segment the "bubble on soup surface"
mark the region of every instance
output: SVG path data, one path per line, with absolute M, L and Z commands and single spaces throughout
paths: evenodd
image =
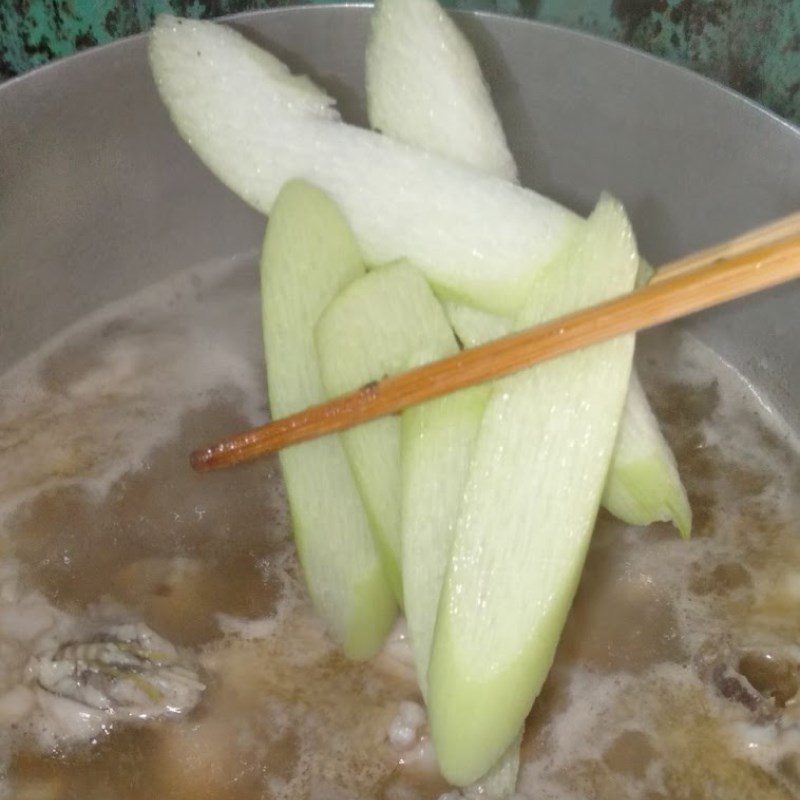
M 400 617 L 387 638 L 386 643 L 373 660 L 376 669 L 389 677 L 407 685 L 411 694 L 418 693 L 415 664 L 407 625 L 404 618 Z
M 614 740 L 604 753 L 603 758 L 606 764 L 613 772 L 641 779 L 645 776 L 650 765 L 659 754 L 646 734 L 636 730 L 625 730 Z
M 800 689 L 800 651 L 790 654 L 784 654 L 767 651 L 763 652 L 749 650 L 741 655 L 738 664 L 738 670 L 761 695 L 771 700 L 777 707 L 782 709 L 796 700 Z
M 690 587 L 691 591 L 700 595 L 704 595 L 712 593 L 723 594 L 733 591 L 753 588 L 753 580 L 749 571 L 745 566 L 738 562 L 726 562 L 716 565 L 709 571 L 708 565 L 702 562 L 693 565 Z

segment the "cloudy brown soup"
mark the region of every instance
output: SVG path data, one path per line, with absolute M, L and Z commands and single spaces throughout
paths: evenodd
M 329 641 L 310 608 L 294 553 L 277 460 L 272 459 L 201 477 L 188 470 L 186 455 L 195 445 L 264 419 L 266 412 L 256 263 L 255 256 L 202 266 L 94 313 L 15 366 L 0 381 L 0 717 L 4 796 L 24 798 L 436 798 L 448 790 L 431 765 L 424 724 L 413 724 L 414 741 L 398 744 L 397 722 L 417 713 L 420 700 L 400 632 L 379 657 L 365 664 L 349 663 Z M 640 337 L 636 361 L 689 489 L 695 517 L 694 539 L 684 543 L 668 525 L 629 528 L 601 512 L 582 580 L 552 671 L 526 726 L 519 792 L 530 798 L 692 798 L 800 798 L 800 651 L 800 467 L 797 438 L 733 369 L 689 335 L 669 331 Z M 35 699 L 44 691 L 30 675 L 31 657 L 63 650 L 63 637 L 140 623 L 172 644 L 205 688 L 196 707 L 185 714 L 81 728 Z

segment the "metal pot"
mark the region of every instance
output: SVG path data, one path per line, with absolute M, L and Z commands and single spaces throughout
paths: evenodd
M 262 237 L 263 220 L 222 187 L 178 139 L 156 94 L 146 62 L 144 37 L 136 37 L 51 64 L 0 88 L 0 371 L 90 309 L 192 264 L 253 249 Z M 619 45 L 541 24 L 485 14 L 458 14 L 459 22 L 477 46 L 519 165 L 523 182 L 585 212 L 604 188 L 621 198 L 632 215 L 643 253 L 656 264 L 800 207 L 800 131 L 735 93 L 697 75 Z M 763 399 L 800 427 L 800 285 L 794 285 L 693 318 L 685 324 L 759 386 Z M 363 7 L 316 7 L 252 13 L 234 17 L 235 25 L 314 77 L 340 99 L 346 118 L 363 123 L 363 55 L 370 11 Z

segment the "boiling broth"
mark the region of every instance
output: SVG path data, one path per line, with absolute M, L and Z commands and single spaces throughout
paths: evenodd
M 7 796 L 46 798 L 388 798 L 435 798 L 448 790 L 432 768 L 424 737 L 401 749 L 388 736 L 402 703 L 420 700 L 400 641 L 368 665 L 348 663 L 332 645 L 311 612 L 295 559 L 277 461 L 273 458 L 202 477 L 188 469 L 187 453 L 199 444 L 263 420 L 266 414 L 256 261 L 250 256 L 192 270 L 91 315 L 0 378 L 0 711 L 4 788 Z M 800 466 L 797 439 L 735 371 L 687 335 L 672 330 L 640 338 L 638 366 L 686 481 L 695 515 L 695 537 L 687 544 L 668 525 L 629 528 L 601 512 L 583 578 L 551 673 L 526 727 L 519 791 L 530 798 L 800 798 L 800 724 L 797 693 L 800 632 Z M 140 620 L 194 657 L 208 686 L 200 705 L 186 717 L 137 727 L 113 726 L 89 738 L 55 738 L 20 715 L 16 692 L 30 654 L 61 626 L 106 613 Z

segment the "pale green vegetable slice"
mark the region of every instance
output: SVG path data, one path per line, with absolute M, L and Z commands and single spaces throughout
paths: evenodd
M 371 125 L 390 134 L 394 138 L 511 181 L 516 181 L 516 167 L 477 58 L 470 44 L 448 15 L 435 0 L 377 0 L 371 19 L 371 33 L 366 50 L 366 76 L 368 111 Z
M 319 91 L 311 91 L 308 81 L 292 79 L 242 35 L 213 23 L 161 16 L 150 36 L 150 59 L 156 85 L 179 132 L 208 167 L 231 189 L 261 212 L 268 213 L 282 184 L 293 178 L 305 178 L 330 194 L 351 224 L 367 261 L 375 266 L 405 257 L 412 261 L 441 292 L 503 314 L 517 311 L 539 269 L 555 259 L 567 244 L 580 219 L 556 203 L 536 193 L 385 137 L 338 121 Z
M 692 515 L 687 495 L 679 476 L 675 459 L 662 434 L 638 377 L 632 374 L 623 420 L 617 440 L 611 469 L 607 478 L 602 500 L 604 507 L 617 517 L 631 524 L 646 525 L 656 521 L 673 522 L 684 538 L 690 538 Z
M 379 551 L 384 554 L 394 581 L 399 579 L 398 554 L 402 561 L 402 584 L 406 615 L 421 689 L 427 694 L 427 671 L 439 598 L 472 450 L 490 388 L 481 385 L 407 409 L 399 420 L 392 417 L 368 423 L 343 434 L 347 454 L 378 535 Z M 316 342 L 326 390 L 333 395 L 354 389 L 370 381 L 457 352 L 457 342 L 442 308 L 422 276 L 409 265 L 401 263 L 376 270 L 348 285 L 329 305 L 316 326 Z M 518 744 L 473 790 L 485 797 L 503 798 L 513 791 L 519 759 Z M 402 515 L 397 500 L 402 486 Z
M 405 608 L 419 684 L 423 697 L 427 697 L 427 675 L 441 589 L 450 556 L 452 542 L 474 445 L 490 389 L 487 384 L 448 395 L 406 410 L 402 417 L 402 535 Z M 448 354 L 443 352 L 435 357 L 442 357 Z
M 346 449 L 376 531 L 380 551 L 384 556 L 393 582 L 400 583 L 420 686 L 425 694 L 427 670 L 439 597 L 473 444 L 488 393 L 488 387 L 476 387 L 409 408 L 399 417 L 390 417 L 362 425 L 343 434 Z M 441 306 L 419 271 L 403 262 L 374 271 L 349 285 L 328 307 L 316 327 L 316 341 L 326 390 L 333 396 L 374 380 L 457 352 L 458 344 Z
M 495 383 L 480 428 L 455 533 L 451 559 L 442 592 L 429 673 L 428 701 L 434 745 L 445 778 L 458 785 L 467 785 L 486 773 L 512 743 L 547 675 L 580 576 L 611 458 L 631 370 L 634 337 L 626 336 L 550 361 Z M 568 259 L 542 273 L 515 325 L 519 328 L 632 290 L 639 260 L 630 226 L 620 205 L 606 197 L 597 206 Z
M 403 262 L 376 270 L 353 282 L 330 303 L 317 323 L 315 338 L 323 383 L 328 395 L 335 396 L 352 390 L 388 375 L 404 371 L 425 352 L 428 360 L 457 351 L 455 337 L 441 307 L 421 273 Z M 346 431 L 342 435 L 348 458 L 363 498 L 390 581 L 398 597 L 402 597 L 400 422 L 398 416 L 388 416 Z
M 602 498 L 602 505 L 617 518 L 629 524 L 645 526 L 660 521 L 673 523 L 685 539 L 691 535 L 692 515 L 688 497 L 680 476 L 674 456 L 662 432 L 635 370 L 632 375 L 618 434 Z M 453 302 L 445 302 L 444 306 L 456 333 L 465 346 L 473 347 L 510 334 L 514 327 L 511 319 Z M 642 264 L 647 265 L 642 259 L 637 280 L 642 280 Z
M 339 437 L 329 436 L 282 450 L 280 456 L 299 558 L 315 608 L 350 658 L 366 658 L 378 651 L 396 616 L 397 608 L 372 539 L 369 523 Z M 356 241 L 341 213 L 325 194 L 303 181 L 287 183 L 276 201 L 265 238 L 261 262 L 263 325 L 270 405 L 274 417 L 284 416 L 326 399 L 313 340 L 313 328 L 321 312 L 342 289 L 365 272 Z

